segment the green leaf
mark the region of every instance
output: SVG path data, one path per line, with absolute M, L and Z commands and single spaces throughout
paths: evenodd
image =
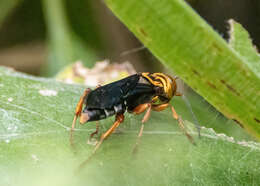
M 54 0 L 56 1 L 48 0 L 42 0 L 44 7 L 44 14 L 45 14 L 49 37 L 49 53 L 50 51 L 49 59 L 49 63 L 47 69 L 47 74 L 53 76 L 65 66 L 74 62 L 78 60 L 82 60 L 88 67 L 92 66 L 96 60 L 96 52 L 90 45 L 84 44 L 82 40 L 73 32 L 67 20 L 64 5 L 64 0 Z
M 182 0 L 163 0 L 159 1 L 153 0 L 133 0 L 129 1 L 113 0 L 106 0 L 105 2 L 114 13 L 160 61 L 173 71 L 190 86 L 218 110 L 227 117 L 236 121 L 248 131 L 253 136 L 260 138 L 260 82 L 259 63 L 253 60 L 249 61 L 243 56 L 251 56 L 244 51 L 242 55 L 233 49 L 197 14 Z
M 201 136 L 199 140 L 194 125 L 186 120 L 185 125 L 196 141 L 196 146 L 192 145 L 182 133 L 178 127 L 177 122 L 173 120 L 170 111 L 153 112 L 150 119 L 145 126 L 144 133 L 137 154 L 132 156 L 131 152 L 135 142 L 143 115 L 135 116 L 126 113 L 125 121 L 119 128 L 118 132 L 111 135 L 103 144 L 91 161 L 79 172 L 75 172 L 80 164 L 90 155 L 94 147 L 85 143 L 90 133 L 95 130 L 95 122 L 88 123 L 83 126 L 78 125 L 75 134 L 75 149 L 69 145 L 69 134 L 75 106 L 84 88 L 76 85 L 69 85 L 50 79 L 33 77 L 1 67 L 0 74 L 0 185 L 18 185 L 22 186 L 35 185 L 69 185 L 135 185 L 209 185 L 253 185 L 260 182 L 260 143 L 236 140 L 203 127 L 201 131 Z M 174 98 L 173 103 L 177 111 L 185 119 L 189 117 L 182 112 L 183 104 L 179 100 Z M 110 127 L 114 119 L 109 118 L 101 121 L 101 128 L 103 132 Z M 210 118 L 216 122 L 224 122 L 218 118 Z
M 241 58 L 243 58 L 245 63 L 248 65 L 251 70 L 257 74 L 260 74 L 260 56 L 255 46 L 254 47 L 251 39 L 248 33 L 240 24 L 233 20 L 230 20 L 229 23 L 231 28 L 230 29 L 230 39 L 229 43 L 232 48 L 239 54 Z
M 1 9 L 0 14 L 0 29 L 1 27 L 1 26 L 5 19 L 10 13 L 18 4 L 22 2 L 22 0 L 9 0 L 7 1 L 0 1 L 0 5 Z

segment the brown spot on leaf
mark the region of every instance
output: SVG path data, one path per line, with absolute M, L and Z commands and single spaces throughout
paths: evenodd
M 199 72 L 194 69 L 192 69 L 192 71 L 195 75 L 200 76 L 201 76 Z
M 260 119 L 254 118 L 255 121 L 259 123 L 260 123 Z
M 222 50 L 214 41 L 212 44 L 212 48 L 216 49 L 217 52 L 221 52 Z
M 142 34 L 146 37 L 149 35 L 143 30 L 145 29 L 141 28 L 139 29 Z
M 225 80 L 220 80 L 221 83 L 224 84 L 227 88 L 233 92 L 238 96 L 240 96 L 239 92 L 237 92 L 237 90 L 227 83 L 226 84 Z
M 207 80 L 207 84 L 214 89 L 217 89 L 217 87 L 212 83 L 208 81 Z
M 241 128 L 245 128 L 244 127 L 238 120 L 234 119 L 232 120 L 235 121 Z

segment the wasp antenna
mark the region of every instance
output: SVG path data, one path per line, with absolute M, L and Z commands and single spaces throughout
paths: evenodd
M 141 51 L 147 48 L 145 46 L 141 46 L 139 47 L 133 48 L 122 52 L 119 56 L 122 57 L 126 55 L 127 55 Z
M 199 124 L 198 120 L 195 114 L 194 113 L 190 103 L 184 94 L 181 96 L 185 103 L 188 107 L 192 115 L 194 122 L 195 120 L 195 125 L 198 131 L 198 135 L 200 139 L 201 134 L 200 136 L 200 128 L 201 128 Z

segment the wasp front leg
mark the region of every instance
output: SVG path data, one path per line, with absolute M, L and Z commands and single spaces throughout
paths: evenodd
M 184 123 L 181 117 L 181 116 L 178 115 L 175 110 L 173 106 L 171 106 L 172 114 L 173 118 L 177 120 L 178 122 L 179 127 L 181 128 L 183 132 L 187 137 L 191 143 L 195 145 L 195 143 L 191 135 L 189 134 L 188 133 L 185 128 Z
M 72 146 L 73 144 L 73 133 L 77 119 L 80 115 L 81 117 L 81 114 L 84 102 L 85 99 L 91 90 L 91 88 L 90 90 L 89 88 L 85 90 L 83 94 L 80 98 L 79 102 L 78 102 L 76 107 L 74 116 L 71 129 L 70 132 L 70 142 Z
M 179 127 L 181 128 L 184 133 L 193 145 L 194 144 L 195 144 L 194 140 L 193 140 L 192 136 L 189 135 L 185 128 L 184 123 L 181 117 L 181 116 L 178 115 L 175 110 L 173 106 L 171 106 L 172 114 L 173 114 L 173 118 L 177 120 L 178 122 Z M 165 109 L 169 106 L 169 103 L 165 103 L 165 104 L 156 105 L 152 105 L 152 110 L 157 111 L 161 111 Z

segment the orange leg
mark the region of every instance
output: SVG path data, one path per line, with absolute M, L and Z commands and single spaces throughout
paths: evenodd
M 178 122 L 179 127 L 181 128 L 183 132 L 187 137 L 191 143 L 195 145 L 195 143 L 191 135 L 188 134 L 185 128 L 184 123 L 181 117 L 181 116 L 178 115 L 175 110 L 173 106 L 171 106 L 172 114 L 174 115 L 172 115 L 174 119 L 176 119 Z
M 97 121 L 96 124 L 96 130 L 93 132 L 91 134 L 88 140 L 88 144 L 92 144 L 92 142 L 91 142 L 94 135 L 97 135 L 99 131 L 99 121 Z
M 111 128 L 107 130 L 104 134 L 102 134 L 100 141 L 99 141 L 94 150 L 93 153 L 94 154 L 100 146 L 104 140 L 105 139 L 112 133 L 113 133 L 113 132 L 124 120 L 124 115 L 122 114 L 117 114 L 116 117 L 116 119 L 114 123 Z
M 152 110 L 157 111 L 158 111 L 158 112 L 163 110 L 167 108 L 169 105 L 169 103 L 164 103 L 166 104 L 152 105 Z
M 171 106 L 172 114 L 173 114 L 173 118 L 177 120 L 180 127 L 184 133 L 188 138 L 191 142 L 192 144 L 196 144 L 195 143 L 192 137 L 188 134 L 186 130 L 185 131 L 184 123 L 181 117 L 179 116 L 178 115 L 175 110 L 174 107 Z M 169 106 L 169 103 L 164 103 L 166 104 L 156 105 L 152 105 L 152 109 L 155 111 L 161 111 L 165 109 Z M 180 95 L 181 97 L 181 94 Z
M 150 105 L 151 104 L 147 103 L 145 104 L 141 104 L 134 108 L 133 113 L 136 114 L 140 114 L 144 112 Z
M 161 111 L 168 107 L 169 104 L 167 102 L 166 104 L 156 105 L 146 104 L 140 105 L 134 109 L 134 113 L 136 109 L 137 111 L 141 110 L 142 111 L 138 113 L 140 113 L 144 112 L 147 108 L 147 111 L 142 121 L 142 123 L 138 136 L 136 143 L 133 149 L 133 153 L 136 153 L 137 151 L 138 143 L 139 145 L 140 141 L 143 131 L 144 127 L 144 123 L 148 120 L 150 116 L 151 110 L 157 111 Z M 140 109 L 140 107 L 142 108 L 144 109 Z
M 102 135 L 99 142 L 96 145 L 91 155 L 83 162 L 81 164 L 78 169 L 78 171 L 83 168 L 86 164 L 93 156 L 101 145 L 106 138 L 112 133 L 113 133 L 113 132 L 124 120 L 124 115 L 122 114 L 117 114 L 116 117 L 116 119 L 114 123 L 111 127 L 110 129 L 109 129 L 103 134 Z
M 92 133 L 91 132 L 90 138 L 91 138 L 96 134 L 98 134 L 99 128 L 99 121 L 97 121 L 96 124 L 96 131 Z
M 140 143 L 141 135 L 142 137 L 144 127 L 144 123 L 149 119 L 151 111 L 152 105 L 148 103 L 146 104 L 142 104 L 136 107 L 133 111 L 133 113 L 137 114 L 141 114 L 142 113 L 146 110 L 146 112 L 142 120 L 142 124 L 140 129 L 139 132 L 138 137 L 136 141 L 136 143 L 134 147 L 132 152 L 135 153 L 137 152 L 137 148 L 139 143 Z
M 77 118 L 81 115 L 82 110 L 84 101 L 86 97 L 91 90 L 92 89 L 86 89 L 83 94 L 80 98 L 79 102 L 77 104 L 75 111 L 74 118 L 72 124 L 71 130 L 70 133 L 70 142 L 72 146 L 73 144 L 73 133 L 75 126 Z
M 177 92 L 173 95 L 178 96 L 182 96 L 182 94 L 178 92 Z

